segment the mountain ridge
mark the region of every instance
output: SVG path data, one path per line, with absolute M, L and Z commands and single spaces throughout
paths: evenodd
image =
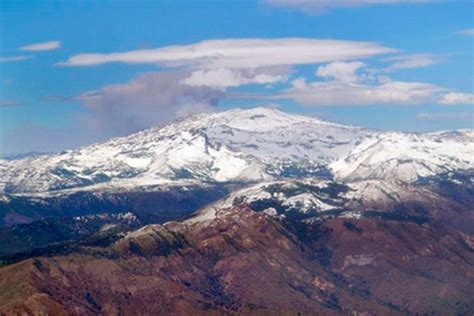
M 273 108 L 258 107 L 250 109 L 234 109 L 222 112 L 200 114 L 170 122 L 123 137 L 114 138 L 107 141 L 56 154 L 0 162 L 0 190 L 4 193 L 35 193 L 101 185 L 114 187 L 177 184 L 185 183 L 241 181 L 248 182 L 291 177 L 291 171 L 300 175 L 329 175 L 343 181 L 359 180 L 364 178 L 399 179 L 410 183 L 421 177 L 447 171 L 470 169 L 474 167 L 471 148 L 474 143 L 473 130 L 466 130 L 417 134 L 397 132 L 384 132 L 329 122 L 310 117 L 285 113 Z M 374 174 L 369 171 L 387 164 L 391 171 L 396 169 L 390 162 L 403 165 L 396 172 Z M 404 157 L 399 154 L 410 150 L 411 156 Z M 369 160 L 376 156 L 378 161 Z M 450 152 L 444 152 L 447 145 Z

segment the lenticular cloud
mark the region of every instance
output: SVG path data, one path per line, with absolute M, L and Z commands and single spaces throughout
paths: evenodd
M 91 54 L 80 54 L 70 57 L 67 61 L 57 64 L 64 66 L 90 66 L 111 63 L 151 63 L 170 67 L 177 66 L 186 66 L 196 68 L 250 68 L 310 64 L 344 60 L 351 60 L 363 58 L 394 52 L 395 50 L 371 42 L 294 38 L 283 38 L 281 39 L 241 39 L 209 40 L 190 45 L 170 46 L 145 50 L 137 50 L 104 54 L 97 53 Z

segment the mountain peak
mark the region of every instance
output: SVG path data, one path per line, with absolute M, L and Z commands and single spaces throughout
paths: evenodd
M 328 122 L 312 117 L 305 116 L 292 113 L 287 113 L 274 107 L 263 106 L 248 108 L 234 108 L 219 112 L 209 113 L 203 113 L 181 119 L 177 121 L 166 124 L 172 128 L 204 128 L 220 126 L 227 126 L 236 129 L 252 132 L 272 132 L 276 128 L 293 126 L 299 124 L 319 124 L 337 126 L 338 124 Z M 162 128 L 158 127 L 154 130 Z
M 289 126 L 300 123 L 325 124 L 332 124 L 313 117 L 311 117 L 285 112 L 275 107 L 259 106 L 261 107 L 245 108 L 237 108 L 215 114 L 216 119 L 220 119 L 226 121 L 229 126 L 241 129 L 245 129 L 259 131 L 271 130 L 275 127 Z

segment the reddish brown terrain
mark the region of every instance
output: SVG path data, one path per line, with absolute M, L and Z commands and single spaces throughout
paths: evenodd
M 352 219 L 339 217 L 309 224 L 281 219 L 253 210 L 247 206 L 238 206 L 220 210 L 213 216 L 203 213 L 191 220 L 146 226 L 107 246 L 101 247 L 84 246 L 72 253 L 33 258 L 0 268 L 0 315 L 34 314 L 39 315 L 236 315 L 416 315 L 472 315 L 474 309 L 474 239 L 472 235 L 429 222 L 421 223 L 397 220 L 369 218 Z

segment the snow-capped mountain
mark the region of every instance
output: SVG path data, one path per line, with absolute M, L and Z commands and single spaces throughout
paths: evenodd
M 218 113 L 196 115 L 103 143 L 61 153 L 8 161 L 0 159 L 0 190 L 5 193 L 29 193 L 76 188 L 133 188 L 150 185 L 214 182 L 256 182 L 288 177 L 314 176 L 349 181 L 365 179 L 383 179 L 412 182 L 421 177 L 431 176 L 441 172 L 463 170 L 474 168 L 474 132 L 467 130 L 454 132 L 419 134 L 383 132 L 332 123 L 310 117 L 288 114 L 272 108 L 259 107 L 251 109 L 235 109 Z

